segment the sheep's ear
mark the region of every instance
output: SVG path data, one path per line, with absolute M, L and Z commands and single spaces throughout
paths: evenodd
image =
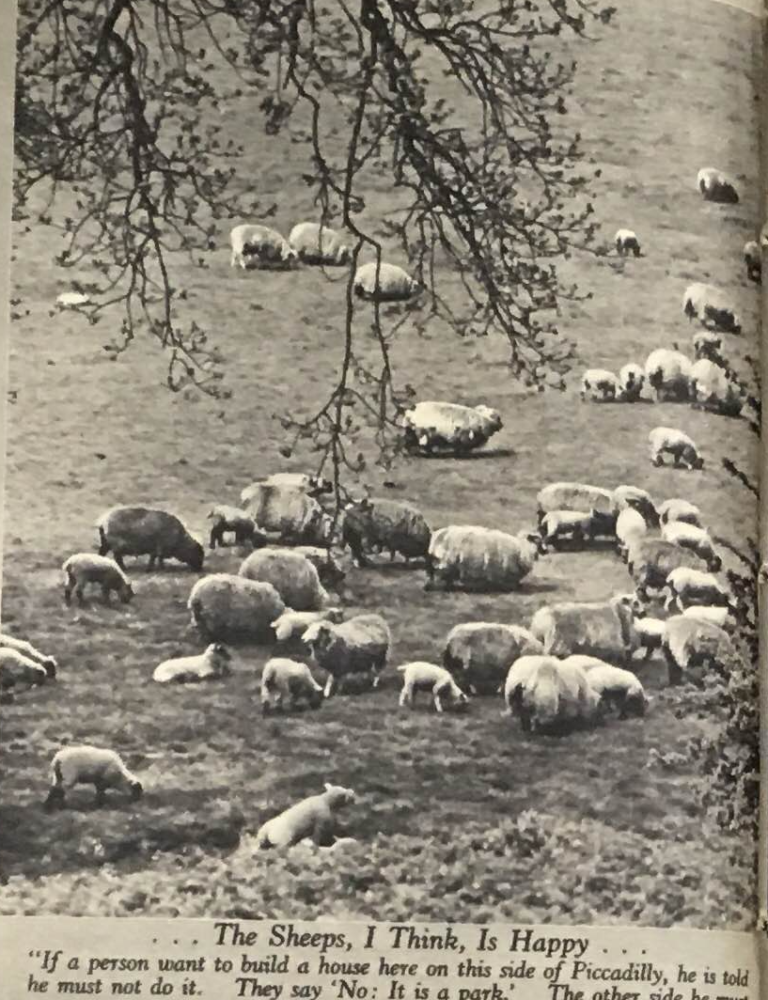
M 331 783 L 325 782 L 324 787 L 326 791 L 331 791 L 333 787 Z

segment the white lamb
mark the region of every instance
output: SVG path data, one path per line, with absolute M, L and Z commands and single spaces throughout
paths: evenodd
M 100 588 L 104 605 L 109 605 L 112 591 L 116 592 L 123 603 L 128 603 L 134 595 L 132 586 L 125 573 L 113 558 L 90 552 L 73 554 L 64 562 L 62 569 L 64 576 L 64 600 L 69 606 L 73 590 L 81 606 L 85 603 L 84 591 L 88 585 Z
M 469 700 L 467 696 L 458 686 L 449 671 L 442 667 L 432 663 L 421 661 L 414 661 L 395 668 L 403 674 L 403 686 L 399 700 L 400 707 L 413 707 L 415 692 L 421 690 L 427 690 L 431 692 L 434 705 L 438 713 L 443 713 L 443 699 L 447 697 L 455 708 L 466 706 Z
M 231 652 L 221 643 L 211 643 L 202 654 L 170 659 L 162 662 L 157 666 L 153 674 L 153 680 L 159 683 L 195 683 L 222 678 L 230 674 Z
M 672 456 L 674 467 L 682 466 L 690 470 L 701 470 L 704 466 L 704 459 L 700 456 L 693 440 L 683 432 L 677 429 L 666 427 L 656 427 L 649 434 L 650 457 L 653 465 L 660 466 L 664 464 L 663 455 L 668 454 Z
M 641 513 L 636 509 L 629 507 L 620 512 L 616 521 L 615 531 L 617 550 L 622 558 L 626 562 L 628 552 L 634 540 L 644 536 L 648 530 L 648 523 Z
M 268 714 L 272 709 L 295 708 L 305 700 L 312 709 L 319 708 L 323 700 L 323 687 L 316 682 L 307 664 L 283 657 L 274 657 L 267 661 L 263 669 L 261 680 L 261 701 L 263 714 Z
M 143 793 L 142 783 L 126 766 L 117 752 L 89 745 L 65 746 L 56 752 L 51 763 L 51 788 L 45 803 L 47 809 L 63 805 L 65 800 L 65 791 L 78 784 L 93 784 L 96 791 L 96 804 L 100 807 L 104 802 L 107 788 L 129 790 L 132 801 L 139 799 Z
M 741 332 L 741 324 L 732 302 L 721 289 L 709 284 L 697 282 L 691 284 L 686 288 L 683 298 L 683 311 L 690 321 L 696 317 L 702 325 L 720 330 L 737 334 Z
M 681 610 L 693 604 L 728 606 L 732 599 L 726 587 L 710 572 L 705 572 L 688 567 L 679 567 L 668 574 L 665 587 L 666 596 L 664 606 L 666 610 L 674 609 Z
M 343 621 L 344 615 L 343 608 L 334 607 L 318 611 L 294 611 L 288 608 L 276 619 L 271 624 L 277 642 L 286 642 L 294 638 L 301 638 L 309 627 L 316 622 L 325 621 L 337 624 Z
M 602 369 L 588 369 L 582 377 L 580 395 L 583 402 L 588 398 L 594 401 L 605 402 L 615 402 L 621 391 L 621 384 L 619 378 L 612 372 Z
M 287 847 L 295 845 L 309 836 L 317 846 L 328 846 L 336 842 L 335 829 L 337 812 L 355 800 L 355 793 L 350 789 L 325 783 L 325 792 L 304 799 L 262 825 L 256 836 L 256 847 L 262 849 L 273 847 Z

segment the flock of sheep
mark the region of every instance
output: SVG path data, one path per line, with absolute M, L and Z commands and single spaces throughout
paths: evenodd
M 644 715 L 650 702 L 634 670 L 658 651 L 665 657 L 670 685 L 697 678 L 708 670 L 726 670 L 737 656 L 730 634 L 736 603 L 720 573 L 723 560 L 698 508 L 684 497 L 661 500 L 630 484 L 606 488 L 575 482 L 551 482 L 537 493 L 536 527 L 514 534 L 477 525 L 431 526 L 416 505 L 387 498 L 352 499 L 339 513 L 331 484 L 317 475 L 281 472 L 244 487 L 238 505 L 216 504 L 210 512 L 209 548 L 233 544 L 247 550 L 237 573 L 203 574 L 191 588 L 187 609 L 206 647 L 200 654 L 165 660 L 154 669 L 154 682 L 184 684 L 223 680 L 231 672 L 229 644 L 245 640 L 275 643 L 277 655 L 268 660 L 260 677 L 263 712 L 321 708 L 330 697 L 351 687 L 376 689 L 390 656 L 392 636 L 384 616 L 370 612 L 346 618 L 343 606 L 345 559 L 373 572 L 382 556 L 403 560 L 425 570 L 425 590 L 513 592 L 551 550 L 580 551 L 610 544 L 627 568 L 631 589 L 604 602 L 561 602 L 538 608 L 527 626 L 471 621 L 454 626 L 433 659 L 396 665 L 403 681 L 397 705 L 411 708 L 420 692 L 429 696 L 436 712 L 470 710 L 473 698 L 502 697 L 505 712 L 533 735 Z M 693 336 L 693 359 L 671 348 L 652 351 L 644 367 L 628 364 L 619 374 L 591 369 L 582 378 L 582 399 L 637 403 L 648 383 L 659 400 L 689 401 L 721 413 L 739 413 L 743 395 L 722 352 L 723 334 L 740 332 L 739 318 L 721 293 L 707 285 L 691 285 L 684 297 L 684 314 L 705 328 Z M 155 508 L 118 506 L 97 520 L 99 552 L 75 552 L 63 564 L 63 599 L 84 604 L 95 591 L 107 605 L 115 594 L 124 603 L 135 596 L 124 559 L 147 556 L 150 571 L 173 559 L 202 574 L 206 547 L 176 515 Z M 287 239 L 263 225 L 238 225 L 231 233 L 231 265 L 247 269 L 348 264 L 351 254 L 340 233 L 313 223 L 300 223 Z M 424 400 L 404 415 L 403 444 L 413 454 L 458 454 L 483 446 L 502 426 L 501 414 L 488 407 Z M 112 749 L 67 745 L 53 756 L 48 808 L 63 805 L 68 788 L 91 783 L 101 804 L 108 789 L 124 789 L 133 799 L 142 795 L 142 784 Z M 291 845 L 309 837 L 322 847 L 334 844 L 335 813 L 355 797 L 350 789 L 332 785 L 265 823 L 256 836 L 257 847 Z M 0 634 L 0 686 L 7 701 L 20 686 L 50 682 L 56 675 L 56 661 L 20 639 Z M 353 281 L 356 293 L 365 299 L 398 300 L 420 293 L 418 284 L 400 267 L 379 261 L 360 266 Z M 651 459 L 658 466 L 668 454 L 676 465 L 700 470 L 704 463 L 693 441 L 675 428 L 656 427 L 649 436 Z M 705 199 L 727 203 L 739 200 L 734 185 L 718 171 L 703 170 L 697 182 Z M 615 235 L 618 255 L 643 254 L 637 234 L 624 228 Z M 745 252 L 749 278 L 760 279 L 760 256 L 749 244 Z

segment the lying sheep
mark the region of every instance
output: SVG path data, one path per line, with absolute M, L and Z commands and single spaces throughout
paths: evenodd
M 312 265 L 343 266 L 351 260 L 351 249 L 342 234 L 322 224 L 311 222 L 303 222 L 294 226 L 290 232 L 288 241 L 302 262 Z
M 674 468 L 682 466 L 690 470 L 701 470 L 704 466 L 704 459 L 700 456 L 693 440 L 686 434 L 680 430 L 667 427 L 656 427 L 648 435 L 650 456 L 653 466 L 664 466 L 663 455 L 668 454 L 672 455 Z
M 697 679 L 693 672 L 696 668 L 711 669 L 726 672 L 738 662 L 738 655 L 728 633 L 716 625 L 702 620 L 684 615 L 677 615 L 667 619 L 663 644 L 663 648 L 668 668 L 668 680 L 670 685 L 680 684 L 686 678 Z
M 602 704 L 616 709 L 621 720 L 631 716 L 644 716 L 649 702 L 642 684 L 634 674 L 627 670 L 608 664 L 600 664 L 586 670 L 587 680 L 590 686 L 598 695 Z
M 128 555 L 133 556 L 149 555 L 148 571 L 154 569 L 156 563 L 161 569 L 166 558 L 173 558 L 185 564 L 195 571 L 202 570 L 204 559 L 204 548 L 202 543 L 190 533 L 181 520 L 174 515 L 157 509 L 124 506 L 112 508 L 100 517 L 96 524 L 100 539 L 99 555 L 105 556 L 111 551 L 119 567 L 124 570 L 123 558 Z
M 270 583 L 275 589 L 286 606 L 298 611 L 313 611 L 320 610 L 329 604 L 329 595 L 322 586 L 315 566 L 304 556 L 290 549 L 268 548 L 253 552 L 244 560 L 238 571 L 240 576 L 250 580 Z
M 691 371 L 691 394 L 694 407 L 727 416 L 738 416 L 743 408 L 746 393 L 742 386 L 719 365 L 706 357 L 695 362 Z
M 255 846 L 260 849 L 275 847 L 290 847 L 309 837 L 317 846 L 329 846 L 335 842 L 336 815 L 342 808 L 355 801 L 355 793 L 350 789 L 326 783 L 323 793 L 306 798 L 265 823 L 257 832 Z
M 689 359 L 679 351 L 666 348 L 661 348 L 651 352 L 646 361 L 645 368 L 646 379 L 655 392 L 657 402 L 684 402 L 688 400 L 690 395 L 690 375 L 691 363 Z
M 114 591 L 123 603 L 128 603 L 134 595 L 132 586 L 124 572 L 114 559 L 87 552 L 71 555 L 62 566 L 64 577 L 64 601 L 69 606 L 73 590 L 81 606 L 85 604 L 84 591 L 89 585 L 98 587 L 101 591 L 103 603 L 109 606 L 111 594 Z
M 6 633 L 0 633 L 0 649 L 12 649 L 20 653 L 32 661 L 41 665 L 49 672 L 49 676 L 55 677 L 56 673 L 57 663 L 56 659 L 43 653 L 38 650 L 29 642 L 12 636 Z
M 619 399 L 623 402 L 637 402 L 641 397 L 645 379 L 645 373 L 643 368 L 639 365 L 635 363 L 628 363 L 621 368 L 619 372 L 619 382 L 620 388 Z
M 589 511 L 592 515 L 595 526 L 610 531 L 614 529 L 616 517 L 612 492 L 598 487 L 572 482 L 555 482 L 544 487 L 537 493 L 537 512 L 539 525 L 549 511 L 569 511 L 584 512 Z
M 716 168 L 709 167 L 700 169 L 697 175 L 697 186 L 704 200 L 720 203 L 726 203 L 731 204 L 738 203 L 739 197 L 735 184 L 726 174 Z
M 592 514 L 580 511 L 551 511 L 544 515 L 540 525 L 541 538 L 540 551 L 545 554 L 550 548 L 557 549 L 561 541 L 566 540 L 580 547 L 594 538 L 593 529 L 595 524 Z
M 532 533 L 524 533 L 514 536 L 498 530 L 477 526 L 452 526 L 437 530 L 432 536 L 427 561 L 427 590 L 437 589 L 488 592 L 508 592 L 516 589 L 532 569 L 538 556 L 539 535 Z
M 581 400 L 584 401 L 588 398 L 593 401 L 606 402 L 615 402 L 620 395 L 621 391 L 621 384 L 619 378 L 612 372 L 602 369 L 588 369 L 582 377 L 580 393 Z
M 325 547 L 330 541 L 331 520 L 317 501 L 307 493 L 294 487 L 275 484 L 255 483 L 242 492 L 241 497 L 245 497 L 246 511 L 260 531 L 277 536 L 277 540 L 284 544 L 308 545 Z
M 665 586 L 670 573 L 679 568 L 704 569 L 705 564 L 698 555 L 689 549 L 683 548 L 671 542 L 662 539 L 642 537 L 631 542 L 628 552 L 627 565 L 635 584 L 638 598 L 643 601 L 648 600 L 650 591 L 661 592 Z
M 665 525 L 662 530 L 662 538 L 677 545 L 690 549 L 705 561 L 709 570 L 715 572 L 719 571 L 722 566 L 722 559 L 715 551 L 712 540 L 708 532 L 703 528 L 679 521 L 674 521 Z
M 315 681 L 307 664 L 286 658 L 279 657 L 268 660 L 263 669 L 261 679 L 261 701 L 263 714 L 267 714 L 274 709 L 297 708 L 305 702 L 313 709 L 319 708 L 323 700 L 323 688 Z
M 440 401 L 423 401 L 404 413 L 404 443 L 407 451 L 429 455 L 441 450 L 457 454 L 464 454 L 483 446 L 504 426 L 499 411 L 481 404 L 474 407 Z
M 294 267 L 298 262 L 298 254 L 278 231 L 266 226 L 257 224 L 240 224 L 230 231 L 231 256 L 230 267 L 238 266 L 244 269 L 284 269 Z
M 504 696 L 508 715 L 519 717 L 523 731 L 538 732 L 551 732 L 591 720 L 596 716 L 600 697 L 591 687 L 587 676 L 582 669 L 558 660 L 551 656 L 531 656 L 518 659 L 510 668 L 504 688 Z
M 41 663 L 29 658 L 18 650 L 6 647 L 0 649 L 0 688 L 7 689 L 22 684 L 30 687 L 45 684 L 48 680 L 56 678 L 56 667 L 50 663 L 46 666 Z
M 271 624 L 285 611 L 285 605 L 276 589 L 269 583 L 255 581 L 231 574 L 212 574 L 198 581 L 192 589 L 188 602 L 193 623 L 204 637 L 216 641 L 229 641 L 238 637 L 249 637 L 257 639 L 272 639 Z
M 697 506 L 682 498 L 670 498 L 662 503 L 659 509 L 659 516 L 661 524 L 668 524 L 676 521 L 687 523 L 701 527 L 702 523 L 701 511 Z
M 634 595 L 618 595 L 605 602 L 564 602 L 541 608 L 533 615 L 530 625 L 530 632 L 541 644 L 546 655 L 564 657 L 574 654 L 585 654 L 610 662 L 628 662 L 641 644 L 633 623 L 634 615 L 633 611 Z
M 430 690 L 435 709 L 439 713 L 443 713 L 443 699 L 447 698 L 454 709 L 468 705 L 467 695 L 458 687 L 449 671 L 442 667 L 429 662 L 415 661 L 397 667 L 396 669 L 403 674 L 403 686 L 399 700 L 399 707 L 413 707 L 415 692 L 421 690 Z
M 641 254 L 641 247 L 640 242 L 635 232 L 629 229 L 623 228 L 619 228 L 616 233 L 614 239 L 617 252 L 620 256 L 626 256 L 631 252 L 638 258 Z
M 353 282 L 353 289 L 356 296 L 367 301 L 400 301 L 409 299 L 422 291 L 422 286 L 399 266 L 383 262 L 369 262 L 358 267 Z
M 696 568 L 680 567 L 670 572 L 666 581 L 666 590 L 665 609 L 669 610 L 675 608 L 680 611 L 692 604 L 728 606 L 731 600 L 730 591 L 710 572 L 704 572 Z
M 483 694 L 495 694 L 504 681 L 510 664 L 523 656 L 543 653 L 543 647 L 525 627 L 499 623 L 477 622 L 460 624 L 454 627 L 447 636 L 442 659 L 443 664 L 467 691 L 474 695 Z
M 722 337 L 716 334 L 706 331 L 699 331 L 692 336 L 692 344 L 696 360 L 708 359 L 724 368 L 724 359 L 721 353 L 722 341 Z
M 430 528 L 423 514 L 414 506 L 408 503 L 386 499 L 364 499 L 348 504 L 345 509 L 342 526 L 342 544 L 349 547 L 358 566 L 364 567 L 370 565 L 367 554 L 372 551 L 388 550 L 392 561 L 397 553 L 402 555 L 408 563 L 411 558 L 427 558 L 431 536 Z
M 294 638 L 301 638 L 309 627 L 316 622 L 327 621 L 337 624 L 343 621 L 344 613 L 342 609 L 334 607 L 318 611 L 294 611 L 290 608 L 285 610 L 271 625 L 277 642 L 286 642 Z
M 321 584 L 337 591 L 343 584 L 346 578 L 346 572 L 339 562 L 333 556 L 330 549 L 317 546 L 298 546 L 292 549 L 296 554 L 303 556 L 311 562 L 317 571 Z
M 329 698 L 338 683 L 353 675 L 366 675 L 370 677 L 372 687 L 377 688 L 379 681 L 379 675 L 386 665 L 391 639 L 390 630 L 385 620 L 378 614 L 364 614 L 353 617 L 347 622 L 335 624 L 326 621 L 315 623 L 306 630 L 302 638 L 311 651 L 317 664 L 328 673 L 324 691 L 325 698 Z
M 88 745 L 65 746 L 56 752 L 51 763 L 51 787 L 44 806 L 48 809 L 62 806 L 65 801 L 65 792 L 78 784 L 93 784 L 96 792 L 96 806 L 104 805 L 106 790 L 112 789 L 129 791 L 132 800 L 138 800 L 143 793 L 142 783 L 126 766 L 117 752 Z
M 227 647 L 219 643 L 211 643 L 202 654 L 173 658 L 162 662 L 154 669 L 153 680 L 159 683 L 195 683 L 222 678 L 230 674 L 231 654 Z
M 695 282 L 686 288 L 683 298 L 683 311 L 690 321 L 696 317 L 703 326 L 737 334 L 741 332 L 741 324 L 732 302 L 721 290 L 710 284 Z
M 250 542 L 254 548 L 261 547 L 267 544 L 267 537 L 257 529 L 254 520 L 240 508 L 221 504 L 213 507 L 207 517 L 213 521 L 209 542 L 211 550 L 224 545 L 224 535 L 228 533 L 235 534 L 235 544 L 240 545 Z
M 745 243 L 743 252 L 747 275 L 749 279 L 759 283 L 761 282 L 762 266 L 761 250 L 759 244 L 756 240 L 750 240 Z

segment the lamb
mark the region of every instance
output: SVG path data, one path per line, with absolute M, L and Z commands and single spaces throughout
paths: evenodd
M 0 648 L 0 689 L 6 689 L 21 684 L 31 687 L 45 684 L 50 679 L 54 679 L 56 675 L 55 666 L 45 666 L 41 663 L 29 658 L 19 651 L 11 648 Z
M 330 549 L 317 546 L 297 546 L 291 551 L 303 556 L 311 562 L 317 571 L 321 584 L 335 590 L 342 586 L 346 578 L 346 572 L 339 562 L 333 556 Z
M 439 401 L 422 401 L 404 414 L 404 444 L 408 451 L 429 455 L 436 451 L 443 450 L 459 454 L 464 454 L 482 446 L 503 427 L 503 421 L 497 410 L 481 404 L 474 407 Z
M 299 255 L 290 245 L 279 232 L 264 225 L 241 224 L 233 228 L 230 233 L 231 255 L 230 267 L 238 266 L 244 269 L 284 269 L 293 267 L 298 263 Z
M 692 343 L 696 360 L 707 359 L 722 367 L 725 367 L 724 359 L 721 353 L 722 341 L 722 337 L 716 334 L 703 330 L 693 334 Z
M 544 554 L 550 548 L 557 549 L 559 542 L 564 539 L 570 540 L 578 546 L 582 546 L 587 540 L 591 540 L 593 536 L 594 520 L 592 514 L 581 511 L 550 511 L 544 515 L 540 527 L 541 536 L 540 551 Z
M 650 457 L 653 465 L 660 466 L 664 465 L 663 454 L 672 454 L 674 468 L 682 466 L 690 470 L 701 470 L 704 466 L 704 459 L 699 455 L 696 445 L 690 437 L 680 430 L 662 426 L 654 428 L 649 434 Z
M 337 624 L 343 621 L 344 613 L 342 609 L 334 607 L 325 609 L 321 611 L 308 611 L 302 612 L 286 609 L 271 625 L 277 642 L 286 642 L 294 638 L 301 638 L 309 627 L 316 622 L 327 621 Z
M 586 670 L 587 682 L 600 698 L 601 703 L 617 709 L 619 718 L 624 719 L 631 715 L 644 716 L 649 701 L 642 684 L 632 672 L 607 664 L 602 664 Z
M 124 570 L 123 557 L 127 555 L 136 556 L 149 555 L 148 571 L 154 569 L 156 563 L 161 569 L 166 558 L 173 558 L 185 564 L 194 571 L 199 571 L 203 568 L 204 550 L 202 543 L 189 532 L 181 520 L 174 515 L 160 510 L 142 507 L 120 506 L 111 509 L 101 516 L 96 524 L 100 540 L 99 554 L 105 556 L 111 551 L 118 566 Z
M 228 641 L 236 637 L 249 637 L 257 639 L 272 639 L 271 625 L 285 610 L 285 605 L 277 591 L 270 583 L 255 581 L 231 574 L 212 574 L 198 581 L 192 589 L 188 602 L 192 622 L 204 637 L 213 641 Z
M 408 563 L 412 558 L 427 558 L 431 536 L 429 525 L 423 515 L 413 504 L 386 499 L 364 499 L 346 505 L 342 526 L 342 543 L 350 548 L 357 565 L 362 567 L 370 565 L 365 550 L 389 550 L 391 561 L 399 552 Z
M 224 535 L 229 532 L 235 535 L 235 544 L 240 545 L 250 542 L 254 548 L 262 547 L 267 544 L 267 537 L 257 529 L 254 520 L 240 508 L 219 504 L 213 507 L 207 517 L 213 521 L 210 533 L 209 547 L 214 550 L 218 544 L 219 548 L 224 545 Z
M 276 657 L 268 660 L 263 669 L 261 679 L 261 701 L 263 714 L 267 714 L 273 709 L 296 708 L 305 701 L 313 709 L 319 708 L 323 699 L 323 688 L 315 681 L 307 664 L 286 658 Z
M 708 167 L 700 169 L 697 175 L 697 186 L 704 200 L 720 203 L 736 204 L 739 200 L 739 196 L 734 182 L 725 174 L 717 168 Z
M 573 482 L 555 482 L 544 487 L 537 493 L 537 510 L 539 525 L 549 511 L 562 511 L 591 512 L 595 524 L 612 531 L 615 526 L 614 498 L 611 491 L 597 487 Z
M 719 571 L 722 566 L 722 560 L 715 550 L 709 533 L 703 528 L 679 521 L 674 521 L 665 525 L 662 531 L 662 539 L 692 550 L 703 560 L 707 563 L 708 569 L 713 572 Z
M 162 684 L 173 683 L 187 684 L 223 678 L 230 673 L 231 654 L 227 647 L 219 643 L 211 643 L 201 654 L 170 659 L 162 662 L 156 667 L 152 677 L 154 681 Z
M 677 521 L 683 522 L 701 527 L 701 511 L 697 506 L 686 500 L 681 498 L 672 498 L 663 502 L 659 508 L 659 516 L 661 524 L 666 524 Z
M 691 363 L 689 359 L 679 351 L 666 348 L 661 348 L 651 352 L 646 361 L 645 368 L 646 379 L 655 392 L 657 402 L 684 402 L 688 400 L 690 395 L 690 375 Z
M 351 247 L 344 241 L 344 235 L 320 223 L 303 222 L 294 226 L 289 235 L 288 241 L 302 262 L 313 265 L 343 266 L 351 260 Z
M 521 626 L 486 622 L 460 623 L 448 633 L 442 656 L 442 663 L 460 683 L 463 688 L 474 695 L 495 694 L 503 683 L 510 664 L 523 656 L 541 654 L 544 648 L 533 636 L 529 630 Z
M 621 368 L 619 372 L 619 380 L 620 390 L 619 397 L 620 401 L 629 403 L 638 401 L 641 397 L 642 392 L 645 380 L 645 373 L 643 368 L 639 365 L 635 363 L 628 363 Z
M 663 648 L 668 668 L 668 680 L 670 685 L 678 685 L 688 676 L 693 679 L 692 671 L 696 668 L 712 669 L 726 672 L 738 662 L 738 655 L 730 637 L 725 630 L 707 621 L 684 615 L 677 615 L 667 619 L 663 644 Z
M 399 707 L 413 707 L 415 692 L 419 690 L 427 690 L 431 692 L 434 706 L 438 713 L 443 713 L 443 699 L 448 698 L 455 709 L 466 706 L 469 700 L 464 692 L 459 688 L 450 672 L 443 667 L 428 662 L 416 661 L 398 666 L 396 669 L 403 674 L 403 686 L 399 700 Z
M 679 610 L 693 604 L 729 606 L 731 597 L 726 587 L 711 573 L 688 567 L 679 567 L 669 573 L 666 582 L 665 610 L 675 607 Z
M 453 526 L 440 529 L 432 535 L 427 561 L 427 581 L 424 589 L 453 589 L 484 592 L 508 592 L 516 589 L 532 569 L 538 556 L 539 535 L 525 532 L 514 536 L 498 530 L 477 526 Z
M 114 591 L 123 603 L 128 603 L 134 595 L 132 586 L 124 572 L 115 560 L 95 553 L 86 552 L 72 555 L 61 565 L 64 576 L 64 601 L 69 606 L 73 590 L 81 606 L 85 604 L 84 591 L 89 584 L 100 588 L 104 605 L 109 605 L 111 594 Z
M 745 242 L 743 254 L 748 278 L 753 281 L 760 283 L 762 271 L 762 257 L 759 243 L 755 239 Z
M 242 490 L 240 497 L 242 504 L 247 506 L 255 495 L 259 494 L 263 486 L 270 486 L 302 492 L 315 499 L 325 494 L 333 492 L 333 484 L 322 476 L 305 473 L 280 472 L 272 474 L 262 480 L 257 481 Z
M 355 793 L 350 789 L 326 783 L 323 793 L 306 798 L 265 823 L 257 832 L 255 846 L 260 849 L 275 847 L 290 847 L 309 836 L 317 846 L 330 846 L 335 842 L 336 815 L 342 808 L 355 801 Z
M 355 295 L 362 299 L 372 301 L 400 301 L 409 299 L 422 291 L 422 286 L 412 278 L 399 266 L 383 262 L 370 262 L 359 266 L 354 277 L 353 288 Z
M 729 416 L 738 416 L 743 408 L 745 397 L 745 390 L 721 366 L 706 358 L 695 361 L 691 371 L 691 392 L 694 407 Z
M 138 800 L 143 794 L 142 782 L 126 767 L 117 751 L 86 745 L 65 746 L 56 752 L 51 763 L 51 787 L 45 803 L 46 810 L 62 806 L 65 801 L 65 792 L 77 784 L 93 784 L 96 792 L 96 806 L 102 806 L 105 801 L 105 794 L 108 789 L 127 790 L 132 801 Z
M 240 495 L 247 496 L 246 511 L 260 531 L 275 535 L 282 544 L 301 544 L 324 547 L 329 541 L 331 521 L 317 500 L 300 490 L 289 486 L 261 483 L 255 483 Z
M 741 332 L 741 325 L 738 316 L 730 299 L 718 288 L 709 284 L 696 282 L 686 288 L 683 298 L 683 311 L 690 321 L 696 317 L 703 326 L 737 334 Z
M 619 378 L 612 372 L 602 369 L 588 369 L 582 377 L 580 394 L 582 402 L 589 397 L 592 401 L 609 402 L 615 402 L 621 393 L 621 383 Z
M 638 597 L 643 601 L 649 600 L 649 590 L 661 591 L 666 586 L 667 578 L 672 571 L 681 568 L 703 569 L 705 564 L 698 555 L 689 549 L 683 548 L 671 542 L 661 539 L 639 538 L 630 544 L 627 562 L 629 571 L 634 580 Z
M 629 229 L 621 228 L 617 230 L 614 238 L 617 252 L 621 256 L 627 256 L 630 251 L 638 258 L 641 254 L 641 247 L 640 242 L 635 232 Z
M 564 657 L 574 654 L 585 654 L 610 662 L 628 662 L 641 643 L 633 623 L 634 595 L 618 595 L 605 602 L 592 602 L 586 603 L 564 602 L 541 608 L 533 615 L 530 625 L 530 632 L 541 644 L 546 655 Z
M 592 688 L 584 671 L 550 656 L 533 656 L 520 658 L 510 668 L 504 688 L 504 697 L 508 714 L 518 716 L 524 731 L 536 732 L 551 732 L 591 720 L 596 716 L 600 698 Z
M 353 617 L 346 622 L 335 624 L 325 621 L 315 623 L 309 626 L 301 639 L 311 650 L 317 664 L 328 674 L 324 691 L 325 698 L 330 697 L 338 683 L 353 675 L 366 675 L 370 677 L 372 688 L 378 687 L 380 672 L 385 668 L 391 643 L 391 634 L 386 621 L 378 614 L 364 614 Z
M 38 650 L 29 642 L 12 636 L 6 633 L 0 633 L 0 649 L 10 649 L 15 650 L 34 662 L 43 666 L 51 677 L 55 677 L 58 664 L 54 657 L 48 656 Z
M 662 648 L 663 639 L 665 631 L 665 620 L 649 617 L 634 617 L 634 627 L 640 641 L 641 647 L 645 649 L 645 653 L 644 660 L 646 661 L 650 659 L 654 651 Z
M 318 611 L 329 604 L 329 595 L 321 584 L 315 566 L 304 556 L 289 549 L 269 548 L 255 551 L 244 560 L 238 571 L 240 576 L 250 580 L 271 583 L 286 606 L 298 611 Z

